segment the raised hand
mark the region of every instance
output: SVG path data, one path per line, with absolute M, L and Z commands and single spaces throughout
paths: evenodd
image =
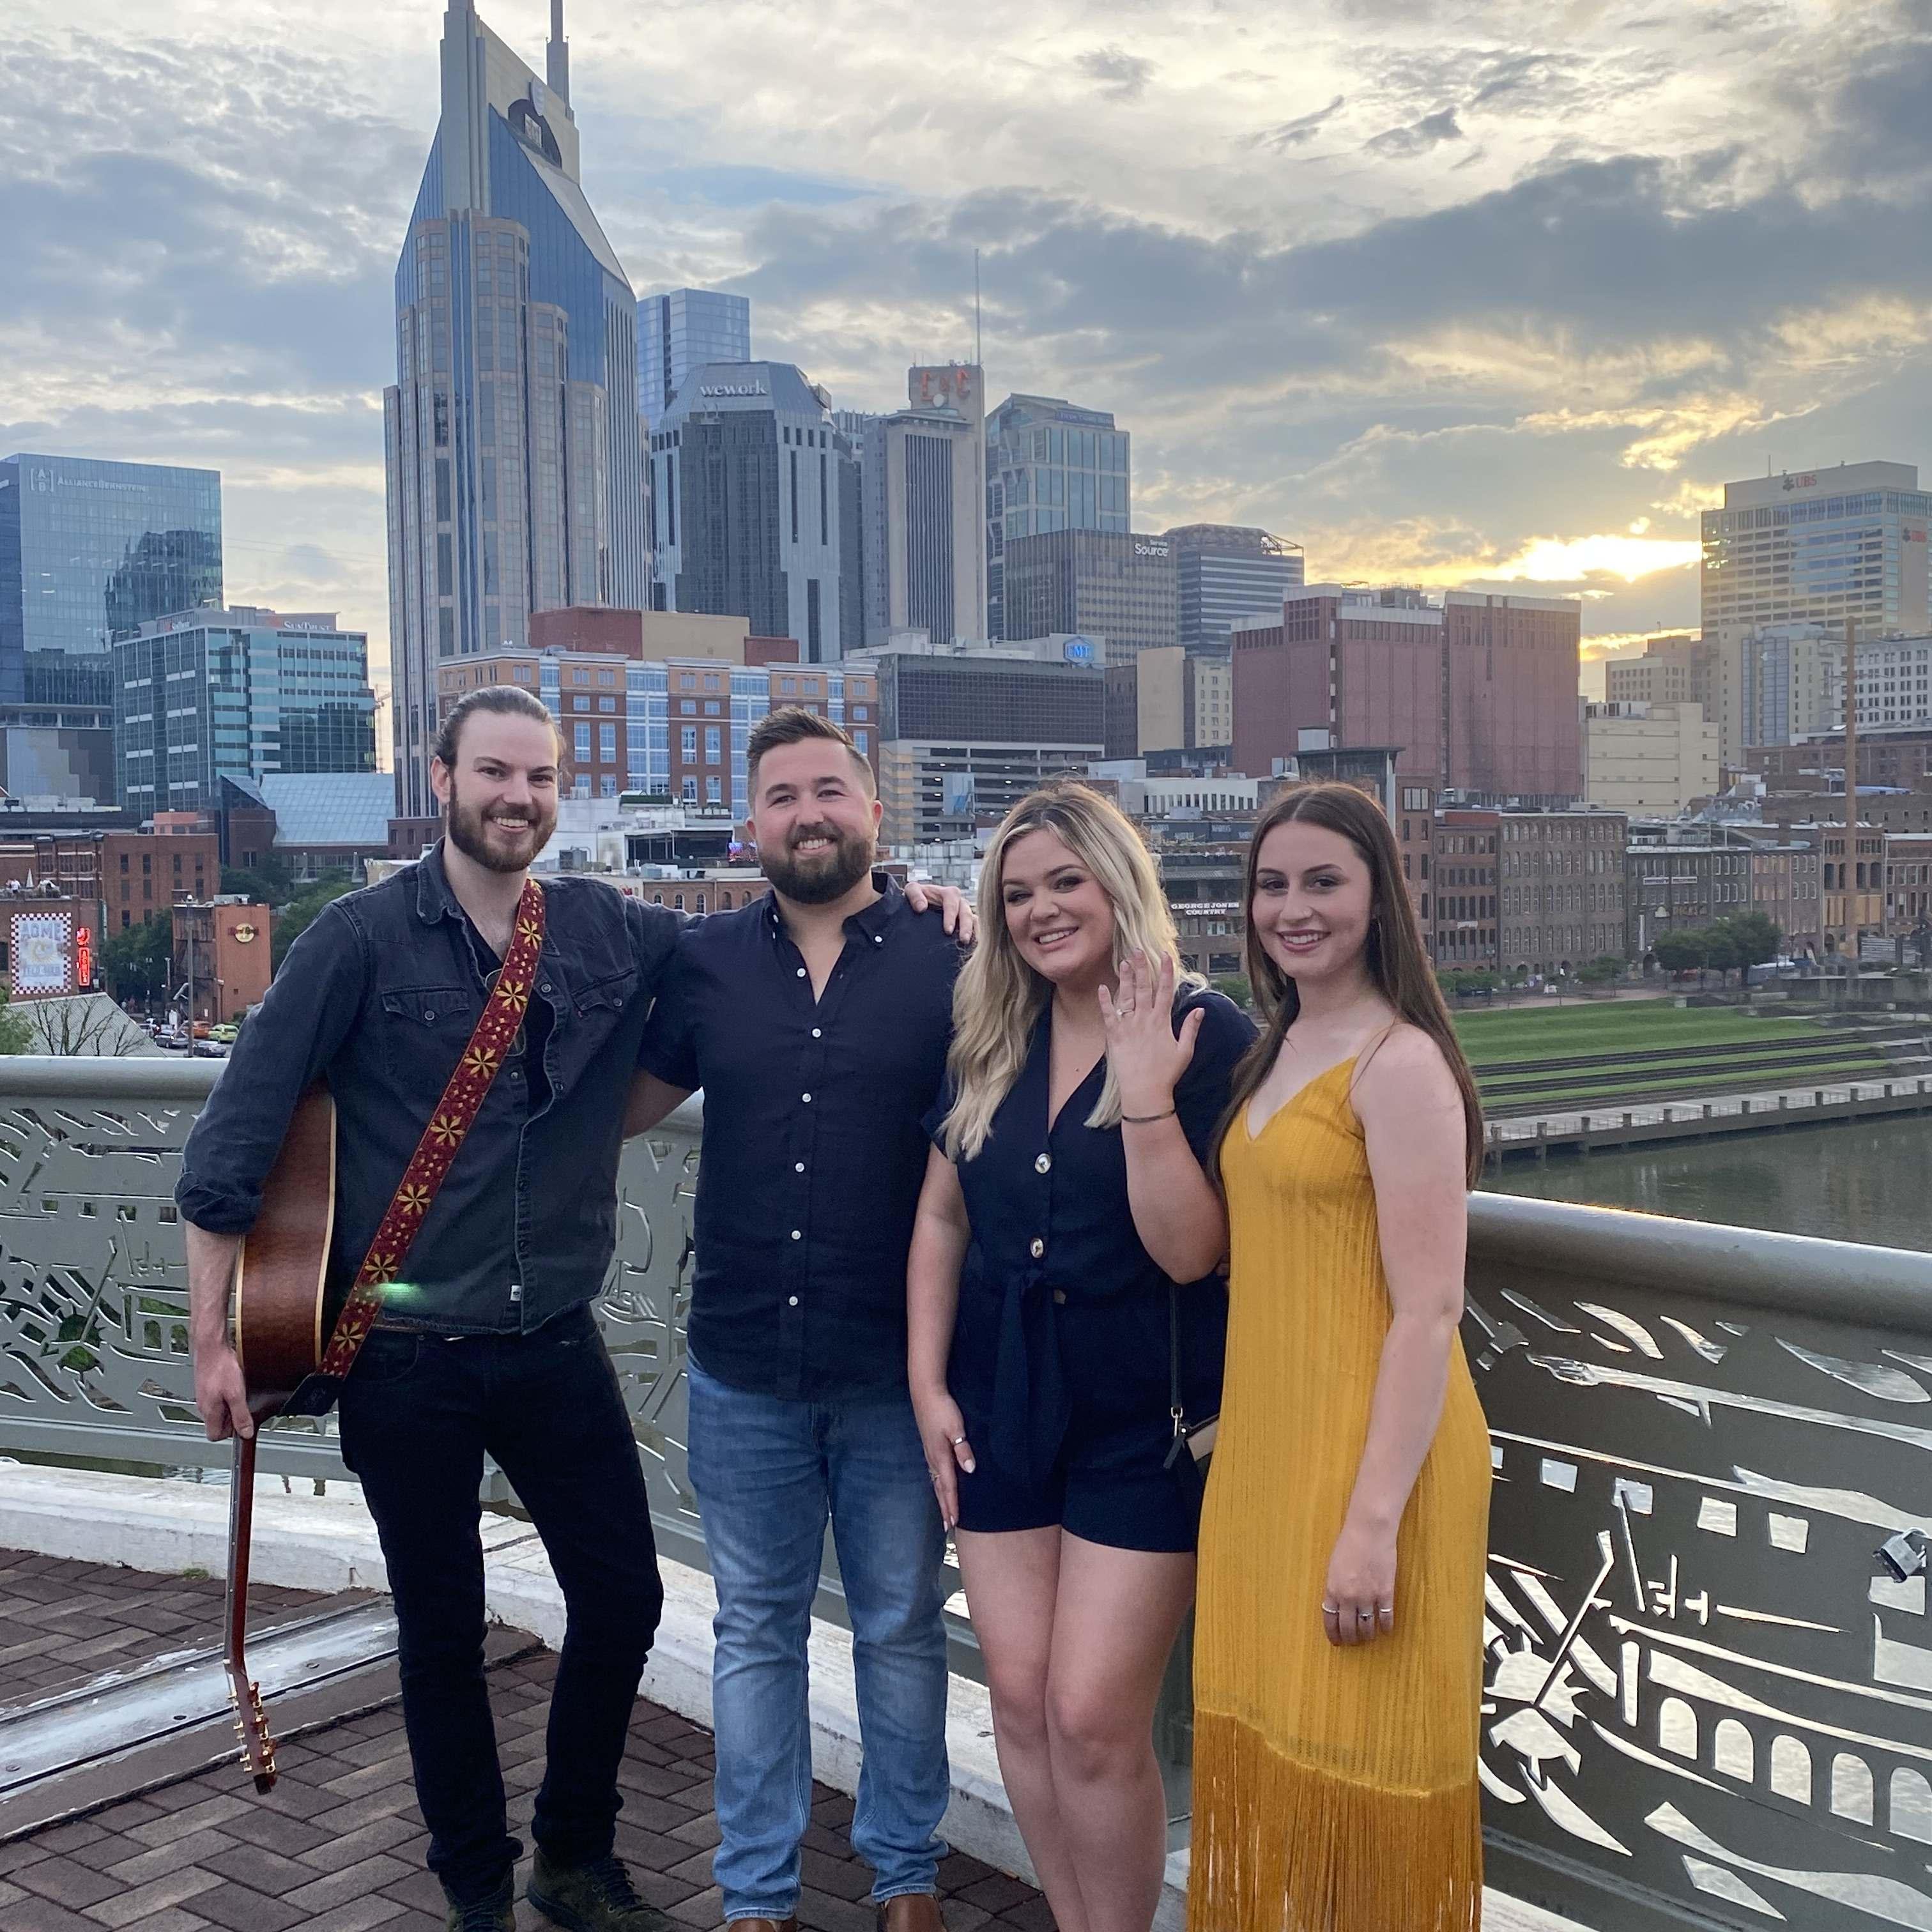
M 1171 954 L 1155 968 L 1138 950 L 1122 963 L 1115 989 L 1101 986 L 1098 994 L 1106 1038 L 1108 1058 L 1117 1077 L 1124 1115 L 1145 1117 L 1171 1109 L 1175 1088 L 1191 1061 L 1204 1014 L 1199 1007 L 1188 1014 L 1177 1037 L 1172 1023 L 1177 969 Z

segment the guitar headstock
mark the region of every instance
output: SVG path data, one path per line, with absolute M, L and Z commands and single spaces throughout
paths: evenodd
M 267 1724 L 258 1688 L 252 1681 L 242 1684 L 231 1683 L 231 1701 L 236 1708 L 235 1728 L 242 1747 L 241 1760 L 252 1775 L 257 1792 L 266 1793 L 273 1788 L 277 1780 L 274 1744 Z

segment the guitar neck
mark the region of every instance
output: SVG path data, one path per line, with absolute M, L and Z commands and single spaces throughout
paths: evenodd
M 234 1438 L 229 1532 L 225 1664 L 244 1760 L 259 1792 L 267 1792 L 277 1781 L 274 1748 L 256 1688 L 248 1675 L 245 1648 L 256 1441 L 253 1433 Z

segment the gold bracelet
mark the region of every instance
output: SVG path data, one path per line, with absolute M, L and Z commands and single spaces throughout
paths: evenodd
M 1144 1116 L 1129 1116 L 1124 1113 L 1120 1118 L 1124 1124 L 1150 1124 L 1176 1115 L 1178 1109 L 1172 1106 L 1167 1109 L 1154 1114 Z

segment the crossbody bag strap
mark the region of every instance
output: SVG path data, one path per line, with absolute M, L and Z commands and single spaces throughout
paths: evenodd
M 545 928 L 545 900 L 537 880 L 527 878 L 515 914 L 512 938 L 494 988 L 376 1232 L 324 1352 L 320 1373 L 338 1384 L 346 1377 L 383 1304 L 385 1287 L 394 1281 L 524 1019 L 542 951 Z

